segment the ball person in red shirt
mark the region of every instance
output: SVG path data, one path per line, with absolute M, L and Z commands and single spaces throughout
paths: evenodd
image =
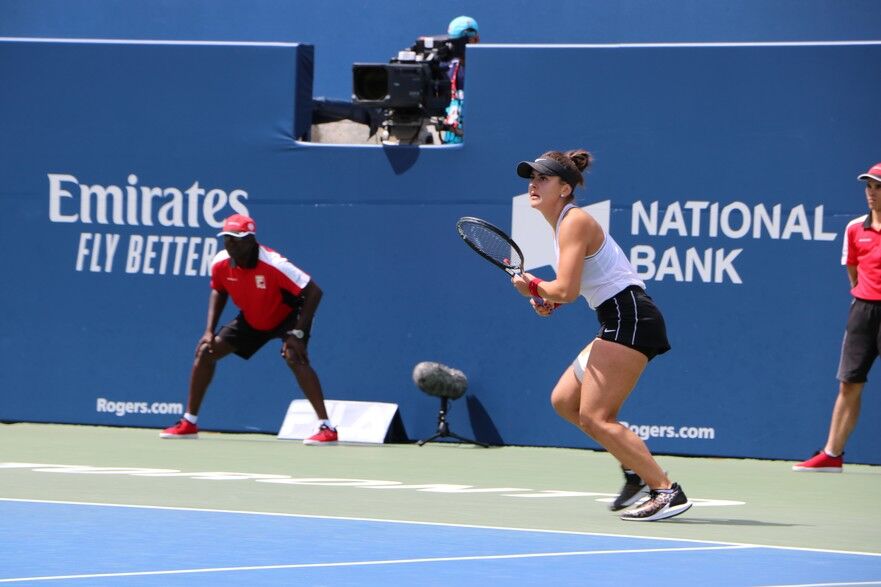
M 266 343 L 277 338 L 282 340 L 281 354 L 316 413 L 320 422 L 316 433 L 303 443 L 314 445 L 334 444 L 337 440 L 337 432 L 328 419 L 320 381 L 308 358 L 307 349 L 313 318 L 323 293 L 311 277 L 277 252 L 257 242 L 255 220 L 241 214 L 234 214 L 225 220 L 222 231 L 217 235 L 223 237 L 225 250 L 218 253 L 212 261 L 211 274 L 211 293 L 209 299 L 206 330 L 198 342 L 190 380 L 187 411 L 178 423 L 166 429 L 160 435 L 161 439 L 198 438 L 198 411 L 214 374 L 217 361 L 233 352 L 247 360 Z M 218 321 L 230 296 L 241 312 L 215 335 Z
M 834 405 L 826 445 L 811 458 L 793 466 L 793 471 L 842 473 L 845 444 L 856 426 L 860 411 L 861 395 L 869 370 L 881 351 L 881 161 L 857 178 L 866 182 L 865 191 L 869 213 L 848 223 L 844 239 L 842 261 L 846 268 L 853 296 L 843 342 L 837 377 L 840 383 L 837 399 Z

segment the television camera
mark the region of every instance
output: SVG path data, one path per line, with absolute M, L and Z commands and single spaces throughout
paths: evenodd
M 445 111 L 451 100 L 451 82 L 448 72 L 450 62 L 457 57 L 461 59 L 464 55 L 467 37 L 453 38 L 449 36 L 422 36 L 409 49 L 403 50 L 386 64 L 358 63 L 353 64 L 353 103 L 369 109 L 381 109 L 383 139 L 393 142 L 410 143 L 433 142 L 440 143 L 438 131 L 442 130 Z

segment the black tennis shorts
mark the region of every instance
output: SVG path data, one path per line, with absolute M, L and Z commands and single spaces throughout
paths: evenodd
M 253 328 L 245 319 L 242 313 L 238 314 L 232 321 L 222 327 L 217 336 L 232 346 L 235 350 L 235 354 L 247 360 L 268 342 L 273 339 L 285 339 L 287 331 L 295 328 L 299 312 L 296 308 L 275 329 L 263 331 Z M 303 340 L 304 344 L 308 344 L 309 336 L 308 331 Z
M 650 296 L 640 286 L 630 286 L 602 303 L 596 310 L 600 326 L 597 337 L 609 341 L 619 343 L 639 351 L 651 359 L 670 350 L 664 318 Z
M 837 377 L 839 381 L 846 383 L 865 383 L 870 369 L 881 350 L 881 301 L 868 301 L 855 298 L 851 304 L 842 347 Z

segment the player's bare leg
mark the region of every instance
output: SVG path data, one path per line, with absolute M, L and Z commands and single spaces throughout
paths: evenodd
M 328 415 L 326 410 L 322 388 L 317 374 L 308 361 L 308 358 L 299 361 L 286 358 L 286 362 L 293 373 L 306 398 L 312 406 L 319 420 L 328 420 Z
M 861 393 L 865 383 L 851 383 L 841 382 L 839 392 L 833 409 L 827 442 L 824 448 L 827 454 L 836 455 L 841 455 L 844 450 L 847 440 L 857 424 L 861 406 Z
M 620 408 L 635 386 L 647 363 L 647 358 L 640 352 L 622 345 L 598 339 L 594 341 L 585 371 L 581 391 L 579 414 L 580 427 L 605 448 L 621 463 L 638 474 L 651 489 L 666 489 L 671 487 L 672 483 L 664 471 L 654 459 L 643 441 L 629 429 L 620 425 L 617 419 Z
M 216 337 L 213 345 L 210 350 L 207 344 L 201 345 L 197 351 L 191 373 L 187 407 L 187 413 L 194 415 L 198 415 L 201 404 L 214 375 L 217 361 L 234 351 L 233 347 Z

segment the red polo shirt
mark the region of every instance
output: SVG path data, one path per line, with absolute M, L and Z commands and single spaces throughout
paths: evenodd
M 290 314 L 292 307 L 284 301 L 287 293 L 297 297 L 310 281 L 310 276 L 294 265 L 279 253 L 263 245 L 259 245 L 259 255 L 257 265 L 252 268 L 233 267 L 228 253 L 224 250 L 218 253 L 212 261 L 211 274 L 211 286 L 215 291 L 228 293 L 235 304 L 241 311 L 248 324 L 259 330 L 273 330 Z
M 881 232 L 872 228 L 871 215 L 865 215 L 850 222 L 847 226 L 844 240 L 842 256 L 842 264 L 857 267 L 857 285 L 851 291 L 853 296 L 860 299 L 872 301 L 881 301 Z

